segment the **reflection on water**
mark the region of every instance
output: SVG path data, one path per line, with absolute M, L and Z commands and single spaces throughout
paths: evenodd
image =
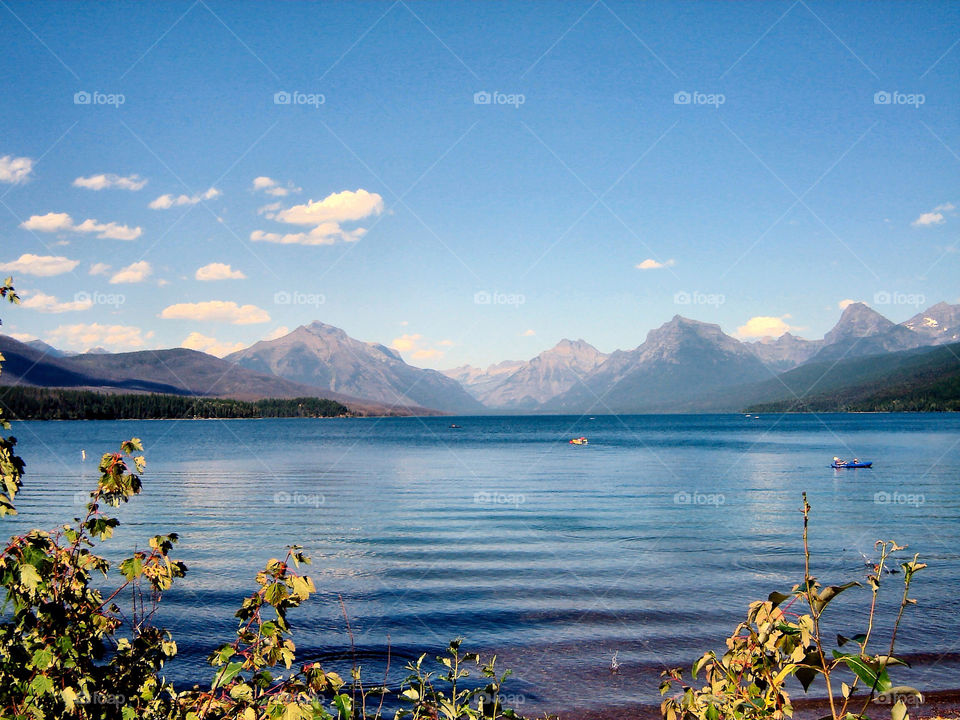
M 299 657 L 349 662 L 348 641 L 337 598 L 344 598 L 364 670 L 379 678 L 389 651 L 394 672 L 423 652 L 440 652 L 451 637 L 466 635 L 468 648 L 498 653 L 503 665 L 517 669 L 512 691 L 523 695 L 526 711 L 657 700 L 657 675 L 663 666 L 687 665 L 707 647 L 719 648 L 750 602 L 801 579 L 799 494 L 806 489 L 815 511 L 811 537 L 816 575 L 828 583 L 858 578 L 876 538 L 894 539 L 920 553 L 932 567 L 917 577 L 914 591 L 921 611 L 908 615 L 900 635 L 903 651 L 918 654 L 914 668 L 899 678 L 927 689 L 954 686 L 960 662 L 953 647 L 959 625 L 949 608 L 960 584 L 960 418 L 943 415 L 772 416 L 752 419 L 729 415 L 606 418 L 461 418 L 453 431 L 448 419 L 85 422 L 18 423 L 15 428 L 29 471 L 17 518 L 4 520 L 6 532 L 54 525 L 82 509 L 74 494 L 93 485 L 98 455 L 134 434 L 143 438 L 148 460 L 144 495 L 119 511 L 123 524 L 108 547 L 115 558 L 155 533 L 178 531 L 182 538 L 178 553 L 191 570 L 165 598 L 160 618 L 175 632 L 181 653 L 167 674 L 183 684 L 205 676 L 204 656 L 233 633 L 233 615 L 259 566 L 297 542 L 311 555 L 319 598 L 294 614 Z M 849 635 L 862 629 L 865 595 L 848 594 L 836 602 L 835 629 Z M 864 456 L 876 462 L 870 471 L 833 471 L 826 466 L 834 455 Z M 569 437 L 588 435 L 589 446 L 569 446 Z M 609 670 L 615 653 L 620 671 Z

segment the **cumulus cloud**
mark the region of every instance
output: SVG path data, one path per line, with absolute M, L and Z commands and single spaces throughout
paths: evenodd
M 147 184 L 147 180 L 135 174 L 124 176 L 109 173 L 76 178 L 73 182 L 73 186 L 97 191 L 110 188 L 114 188 L 133 191 L 137 191 L 143 188 Z
M 254 179 L 252 187 L 253 191 L 260 191 L 275 197 L 282 197 L 301 192 L 302 188 L 296 186 L 290 182 L 284 185 L 269 177 L 265 176 L 260 176 Z
M 251 304 L 240 305 L 232 301 L 206 301 L 194 303 L 180 303 L 168 306 L 160 313 L 160 317 L 166 319 L 185 319 L 201 321 L 222 322 L 239 325 L 262 323 L 270 320 L 269 314 L 263 309 Z
M 32 172 L 34 162 L 31 158 L 25 157 L 15 157 L 8 155 L 0 157 L 0 182 L 12 184 L 18 184 L 27 180 Z
M 431 343 L 424 340 L 423 336 L 418 333 L 410 334 L 406 333 L 392 340 L 390 347 L 395 350 L 402 353 L 408 353 L 413 360 L 428 360 L 442 358 L 445 352 L 437 347 L 430 347 Z M 439 346 L 447 347 L 453 345 L 452 341 L 445 340 L 435 344 Z
M 635 267 L 641 270 L 659 269 L 667 267 L 672 267 L 675 263 L 675 259 L 669 259 L 664 262 L 660 262 L 652 258 L 648 258 L 639 263 Z
M 274 340 L 289 334 L 290 330 L 287 326 L 279 326 L 265 336 L 264 336 L 263 340 L 267 341 Z
M 737 331 L 738 336 L 746 338 L 778 337 L 789 331 L 792 327 L 784 321 L 791 316 L 788 315 L 783 317 L 761 316 L 756 316 L 749 319 L 745 325 L 739 327 Z
M 255 230 L 250 235 L 251 240 L 284 244 L 321 245 L 333 244 L 339 241 L 350 242 L 359 240 L 367 231 L 361 227 L 349 230 L 343 228 L 342 223 L 355 222 L 383 213 L 383 201 L 381 195 L 361 189 L 355 191 L 345 191 L 332 194 L 317 202 L 311 200 L 304 204 L 296 205 L 286 209 L 275 209 L 270 206 L 260 209 L 266 217 L 275 221 L 295 225 L 312 226 L 311 230 L 293 233 L 280 233 Z
M 403 334 L 392 341 L 390 347 L 400 352 L 409 351 L 413 350 L 422 338 L 422 334 Z
M 849 306 L 856 303 L 863 302 L 863 301 L 851 299 L 847 298 L 849 299 L 844 299 L 838 302 L 838 308 L 841 310 L 845 310 Z
M 198 332 L 192 332 L 181 342 L 181 347 L 195 350 L 207 353 L 219 357 L 223 357 L 233 352 L 243 349 L 246 346 L 242 343 L 232 343 L 220 341 L 215 338 L 204 335 Z
M 22 333 L 12 332 L 8 335 L 18 341 L 26 343 L 39 339 L 38 337 L 32 334 L 28 333 Z
M 217 189 L 212 187 L 204 192 L 190 196 L 182 194 L 178 196 L 170 194 L 165 194 L 158 197 L 149 204 L 150 209 L 168 209 L 176 206 L 195 205 L 205 200 L 209 200 L 218 197 L 222 193 Z
M 202 281 L 212 281 L 228 279 L 244 279 L 247 277 L 241 270 L 235 270 L 228 264 L 214 262 L 196 269 L 195 279 Z
M 126 267 L 121 269 L 112 276 L 109 281 L 111 284 L 130 283 L 136 283 L 141 282 L 152 274 L 152 268 L 149 262 L 145 261 L 137 261 Z
M 64 347 L 83 350 L 98 346 L 102 346 L 111 351 L 137 349 L 143 348 L 148 340 L 154 336 L 153 331 L 145 333 L 139 328 L 134 326 L 114 325 L 106 325 L 98 323 L 59 326 L 49 333 L 48 340 L 57 347 Z
M 55 213 L 51 212 L 44 215 L 34 215 L 20 225 L 21 228 L 37 232 L 51 232 L 96 233 L 98 238 L 125 240 L 134 240 L 142 234 L 142 229 L 138 226 L 133 228 L 113 222 L 101 223 L 94 219 L 87 219 L 77 225 L 68 213 Z
M 923 213 L 911 223 L 916 227 L 921 227 L 939 225 L 945 223 L 945 217 L 944 213 L 950 212 L 956 209 L 954 204 L 947 202 L 934 207 L 930 212 Z
M 0 264 L 0 271 L 45 277 L 58 275 L 73 271 L 79 265 L 79 261 L 60 256 L 42 256 L 28 253 L 22 255 L 15 261 Z
M 79 297 L 73 301 L 62 302 L 52 295 L 37 291 L 37 292 L 23 292 L 24 298 L 21 303 L 21 307 L 32 309 L 44 313 L 58 313 L 87 310 L 92 307 L 92 301 L 89 296 Z
M 98 262 L 92 264 L 89 270 L 89 275 L 105 275 L 109 273 L 111 266 L 105 263 Z

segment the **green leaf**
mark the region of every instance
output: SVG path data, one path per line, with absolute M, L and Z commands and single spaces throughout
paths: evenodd
M 858 655 L 849 655 L 833 651 L 833 656 L 843 661 L 856 676 L 866 684 L 868 689 L 880 693 L 887 693 L 892 686 L 887 671 L 877 662 Z
M 225 668 L 215 679 L 211 689 L 215 689 L 227 685 L 239 673 L 242 668 L 243 664 L 239 662 L 230 662 Z
M 24 564 L 20 566 L 21 582 L 31 590 L 36 590 L 41 581 L 41 577 L 36 567 L 30 564 Z
M 908 716 L 907 713 L 907 706 L 902 700 L 898 700 L 893 706 L 891 710 L 891 720 L 906 720 Z
M 778 607 L 782 603 L 786 600 L 790 599 L 792 595 L 781 593 L 776 591 L 771 593 L 768 597 L 768 601 L 772 603 L 774 608 Z
M 814 597 L 814 606 L 818 612 L 823 610 L 829 602 L 842 592 L 852 587 L 858 587 L 862 585 L 859 582 L 853 581 L 836 587 L 836 585 L 825 587 L 818 595 Z

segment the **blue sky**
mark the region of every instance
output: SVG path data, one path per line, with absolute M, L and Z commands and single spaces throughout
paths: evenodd
M 24 307 L 4 311 L 4 330 L 80 351 L 96 344 L 120 350 L 185 345 L 220 353 L 319 319 L 362 339 L 395 345 L 412 364 L 433 367 L 529 358 L 565 337 L 586 339 L 604 351 L 634 347 L 675 313 L 714 323 L 741 337 L 785 331 L 818 338 L 836 322 L 843 300 L 865 300 L 896 322 L 939 300 L 958 302 L 960 202 L 960 6 L 954 3 L 624 3 L 605 1 L 580 3 L 189 3 L 85 5 L 7 2 L 0 10 L 4 62 L 0 148 L 0 265 L 23 291 Z

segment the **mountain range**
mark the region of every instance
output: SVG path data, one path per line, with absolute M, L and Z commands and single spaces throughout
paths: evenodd
M 257 343 L 222 359 L 183 348 L 122 353 L 88 352 L 80 355 L 62 352 L 40 341 L 24 343 L 0 335 L 0 349 L 6 358 L 0 383 L 58 387 L 89 387 L 117 391 L 161 392 L 247 399 L 308 396 L 328 397 L 367 414 L 473 413 L 608 413 L 736 411 L 750 404 L 788 402 L 826 392 L 842 393 L 860 383 L 857 398 L 883 382 L 883 372 L 896 373 L 899 382 L 915 391 L 921 386 L 906 377 L 911 372 L 930 374 L 932 365 L 920 356 L 960 340 L 960 305 L 939 303 L 897 325 L 864 303 L 852 303 L 844 309 L 837 324 L 820 340 L 809 340 L 790 334 L 745 343 L 723 332 L 719 326 L 679 316 L 650 331 L 643 343 L 633 349 L 604 354 L 583 340 L 564 340 L 529 360 L 504 361 L 483 369 L 465 365 L 442 372 L 410 366 L 396 351 L 378 343 L 358 341 L 342 330 L 318 321 L 298 328 L 281 338 Z M 885 364 L 875 359 L 892 358 Z

